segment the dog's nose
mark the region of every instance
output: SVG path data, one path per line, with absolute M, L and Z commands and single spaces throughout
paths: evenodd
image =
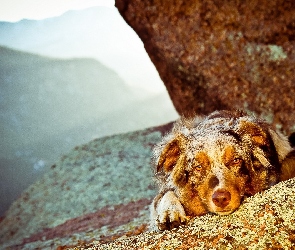
M 230 192 L 229 192 L 225 190 L 218 190 L 214 192 L 212 196 L 212 200 L 216 206 L 220 207 L 221 208 L 222 208 L 228 205 L 231 199 L 231 195 Z

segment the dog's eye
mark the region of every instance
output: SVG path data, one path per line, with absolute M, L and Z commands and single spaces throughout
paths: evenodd
M 201 171 L 202 170 L 202 166 L 201 165 L 198 165 L 194 168 L 198 171 Z
M 242 160 L 241 158 L 235 158 L 234 160 L 233 158 L 232 164 L 237 165 L 241 164 Z

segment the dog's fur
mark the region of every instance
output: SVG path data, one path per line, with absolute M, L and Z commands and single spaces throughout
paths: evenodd
M 249 196 L 266 189 L 280 181 L 286 180 L 295 176 L 295 151 L 290 145 L 287 137 L 276 131 L 264 121 L 248 115 L 241 111 L 216 111 L 206 117 L 191 119 L 181 119 L 175 124 L 171 133 L 164 137 L 161 143 L 154 148 L 155 176 L 159 184 L 159 194 L 155 197 L 151 206 L 151 228 L 163 230 L 176 227 L 185 222 L 189 217 L 203 215 L 209 212 L 224 215 L 231 213 L 239 207 L 244 196 Z

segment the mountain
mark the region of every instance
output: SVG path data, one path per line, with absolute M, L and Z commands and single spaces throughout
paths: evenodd
M 1 119 L 0 128 L 1 140 L 0 159 L 1 170 L 0 193 L 1 207 L 0 212 L 7 208 L 8 204 L 20 193 L 22 189 L 44 172 L 46 168 L 62 154 L 66 152 L 76 145 L 89 140 L 95 135 L 93 128 L 89 129 L 89 124 L 96 124 L 97 128 L 107 115 L 135 100 L 135 96 L 117 74 L 100 63 L 93 59 L 72 59 L 68 60 L 52 59 L 31 54 L 0 47 L 0 113 Z M 87 131 L 86 135 L 79 132 L 81 127 Z M 66 134 L 68 130 L 76 131 L 70 135 Z
M 135 33 L 126 23 L 115 8 L 98 7 L 75 11 L 69 11 L 61 16 L 42 20 L 23 20 L 16 23 L 0 22 L 0 136 L 1 140 L 0 157 L 0 216 L 23 190 L 47 171 L 51 165 L 61 156 L 76 146 L 98 137 L 116 134 L 162 124 L 176 119 L 177 115 L 154 66 L 148 56 L 141 41 Z
M 0 128 L 1 145 L 0 152 L 0 165 L 1 169 L 0 180 L 0 215 L 4 212 L 15 198 L 30 184 L 42 175 L 62 155 L 76 146 L 102 136 L 125 132 L 164 123 L 177 117 L 175 110 L 171 109 L 171 105 L 162 93 L 143 100 L 136 95 L 140 90 L 136 91 L 125 83 L 116 73 L 94 59 L 62 59 L 50 58 L 13 50 L 0 46 L 0 115 L 1 119 Z
M 94 58 L 101 62 L 108 67 L 116 71 L 128 85 L 141 87 L 150 92 L 155 92 L 164 91 L 164 87 L 155 68 L 149 58 L 140 39 L 121 17 L 116 8 L 100 7 L 94 7 L 88 9 L 76 11 L 71 11 L 67 12 L 61 16 L 42 20 L 23 20 L 16 23 L 0 22 L 0 44 L 11 48 L 47 56 L 59 58 L 67 58 L 80 57 Z
M 34 142 L 37 139 L 43 140 L 45 136 L 50 136 L 55 134 L 59 131 L 91 122 L 97 120 L 107 114 L 135 100 L 135 96 L 117 74 L 93 59 L 76 59 L 66 60 L 52 59 L 15 51 L 0 47 L 0 54 L 1 117 L 1 126 L 9 127 L 9 133 L 14 140 L 20 140 L 28 144 L 32 142 L 31 139 L 25 139 L 29 134 L 34 135 L 32 139 Z M 8 143 L 4 138 L 4 142 Z

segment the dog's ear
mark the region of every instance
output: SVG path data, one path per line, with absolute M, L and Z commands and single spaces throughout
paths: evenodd
M 180 135 L 176 137 L 171 141 L 166 144 L 160 155 L 157 165 L 156 171 L 159 172 L 163 171 L 167 173 L 172 171 L 174 167 L 177 163 L 181 156 L 181 154 L 184 149 L 185 140 L 184 136 Z
M 292 149 L 287 137 L 281 133 L 277 131 L 275 131 L 271 128 L 270 127 L 269 132 L 270 134 L 275 147 L 279 158 L 279 161 L 282 162 L 286 157 Z
M 265 168 L 271 167 L 272 165 L 269 158 L 269 154 L 274 153 L 276 152 L 270 152 L 274 150 L 271 142 L 271 136 L 268 130 L 269 130 L 268 126 L 265 124 L 246 120 L 248 121 L 242 120 L 244 121 L 240 121 L 238 134 L 239 134 L 243 142 L 250 147 L 253 155 Z
M 289 179 L 295 177 L 295 149 L 292 148 L 292 145 L 290 141 L 290 137 L 289 139 L 281 133 L 270 130 L 270 133 L 274 143 L 276 150 L 278 154 L 279 160 L 281 164 L 281 168 L 280 181 L 288 180 Z
M 250 139 L 251 143 L 256 146 L 263 146 L 267 145 L 268 141 L 268 137 L 267 132 L 264 128 L 257 124 L 253 122 L 249 121 L 242 121 L 240 124 L 239 131 L 239 135 L 244 139 Z
M 259 122 L 243 121 L 240 125 L 239 134 L 240 134 L 242 138 L 246 138 L 251 141 L 251 142 L 254 147 L 269 148 L 273 142 L 273 144 L 278 155 L 279 161 L 282 161 L 291 150 L 291 147 L 287 137 L 285 136 L 281 133 L 276 131 L 269 125 L 265 123 Z
M 270 158 L 272 158 L 277 154 L 278 163 L 280 166 L 280 180 L 286 180 L 295 177 L 295 153 L 290 144 L 288 138 L 281 133 L 275 130 L 270 126 L 266 124 L 261 124 L 247 121 L 242 124 L 240 131 L 240 136 L 243 138 L 251 141 L 253 154 L 265 168 L 271 166 L 271 162 Z

